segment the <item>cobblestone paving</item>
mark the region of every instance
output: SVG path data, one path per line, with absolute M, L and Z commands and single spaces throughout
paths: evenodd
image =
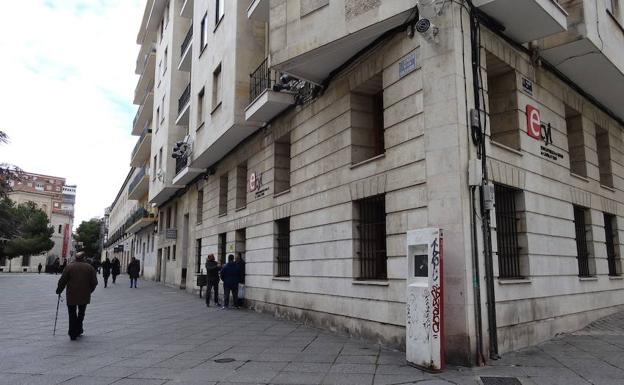
M 169 385 L 222 384 L 416 384 L 423 385 L 466 384 L 481 385 L 480 377 L 515 377 L 524 385 L 624 384 L 624 316 L 619 314 L 599 322 L 581 332 L 560 337 L 536 347 L 510 354 L 484 368 L 450 368 L 438 375 L 428 374 L 405 364 L 404 353 L 382 348 L 369 342 L 352 339 L 296 323 L 276 319 L 269 315 L 243 310 L 222 310 L 206 307 L 198 297 L 150 282 L 139 281 L 139 289 L 130 289 L 126 276 L 120 276 L 117 284 L 105 289 L 99 286 L 87 311 L 84 337 L 77 341 L 70 341 L 66 334 L 67 326 L 66 308 L 61 304 L 56 337 L 52 336 L 56 298 L 54 290 L 58 276 L 43 275 L 0 274 L 0 325 L 0 384 L 117 384 L 165 384 Z

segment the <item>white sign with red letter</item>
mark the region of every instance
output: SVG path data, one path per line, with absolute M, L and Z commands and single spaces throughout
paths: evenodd
M 532 137 L 539 140 L 542 138 L 541 131 L 541 123 L 539 110 L 534 107 L 530 105 L 526 105 L 527 125 L 527 134 Z

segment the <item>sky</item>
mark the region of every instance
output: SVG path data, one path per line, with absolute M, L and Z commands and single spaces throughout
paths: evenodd
M 130 135 L 132 123 L 137 107 L 131 103 L 138 77 L 134 72 L 139 46 L 135 43 L 146 0 L 21 0 L 5 2 L 0 16 L 0 130 L 8 134 L 10 142 L 0 146 L 0 163 L 10 163 L 26 171 L 66 178 L 68 184 L 76 184 L 75 228 L 83 220 L 103 216 L 104 209 L 112 203 L 128 172 L 131 152 L 138 138 Z

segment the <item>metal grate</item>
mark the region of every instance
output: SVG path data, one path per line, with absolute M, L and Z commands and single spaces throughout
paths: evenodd
M 585 213 L 586 209 L 578 206 L 574 206 L 574 219 L 576 240 L 577 252 L 577 257 L 579 272 L 579 276 L 584 277 L 590 276 L 589 267 L 589 259 L 587 243 L 587 232 L 585 220 Z
M 290 266 L 290 218 L 284 218 L 276 221 L 277 231 L 276 237 L 277 245 L 277 270 L 276 277 L 290 277 L 290 272 L 289 268 Z
M 202 240 L 203 239 L 200 238 L 196 239 L 195 252 L 196 272 L 198 275 L 201 271 L 201 256 Z
M 483 384 L 484 385 L 522 385 L 522 384 L 517 378 L 513 377 L 480 377 Z
M 218 235 L 219 261 L 223 266 L 226 262 L 226 233 L 221 233 Z
M 615 276 L 619 275 L 617 267 L 617 257 L 615 249 L 615 240 L 614 225 L 615 217 L 616 216 L 604 213 L 605 235 L 606 240 L 607 258 L 609 274 L 611 276 Z
M 387 279 L 386 231 L 385 194 L 372 197 L 363 199 L 358 201 L 359 211 L 359 225 L 360 247 L 359 254 L 360 270 L 359 279 Z
M 516 198 L 517 190 L 501 185 L 495 185 L 495 202 L 498 257 L 499 265 L 499 277 L 504 278 L 521 278 L 520 267 L 520 261 L 517 223 Z

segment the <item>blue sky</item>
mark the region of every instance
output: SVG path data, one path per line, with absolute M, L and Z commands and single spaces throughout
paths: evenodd
M 138 76 L 134 72 L 138 48 L 135 41 L 146 0 L 19 0 L 5 3 L 0 18 L 0 49 L 3 54 L 0 60 L 0 128 L 10 136 L 10 143 L 0 147 L 0 163 L 11 163 L 27 171 L 63 177 L 71 184 L 77 184 L 76 224 L 95 216 L 102 216 L 104 208 L 112 203 L 129 169 L 130 153 L 137 139 L 129 134 L 137 106 L 131 104 Z

